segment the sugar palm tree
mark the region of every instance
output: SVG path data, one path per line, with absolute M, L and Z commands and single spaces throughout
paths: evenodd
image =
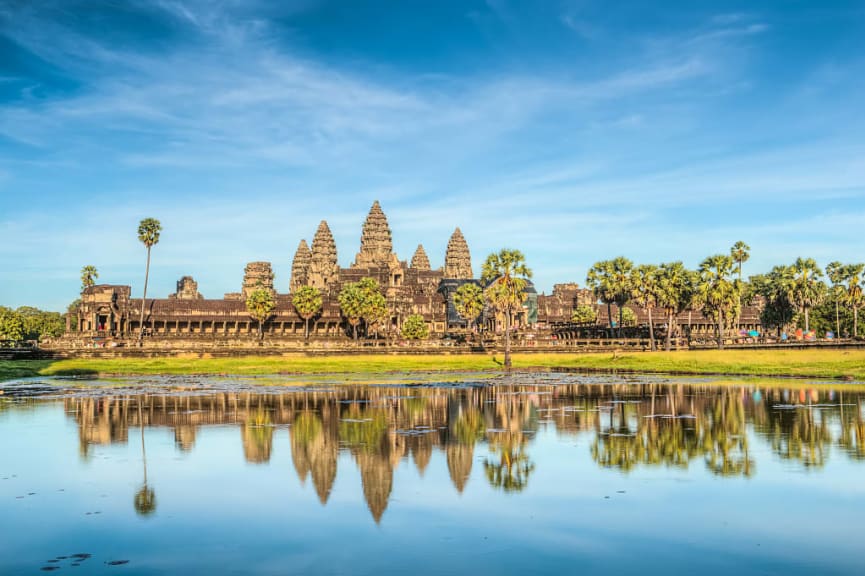
M 613 284 L 613 276 L 612 261 L 608 260 L 595 263 L 589 271 L 586 280 L 587 285 L 592 289 L 593 294 L 599 301 L 607 306 L 609 329 L 609 337 L 612 338 L 613 322 L 611 306 L 615 299 L 616 295 Z
M 362 318 L 364 310 L 364 291 L 355 283 L 349 283 L 342 288 L 338 296 L 340 308 L 353 330 L 353 336 L 357 346 L 359 342 L 358 337 L 358 326 Z
M 514 312 L 520 310 L 525 299 L 528 280 L 532 275 L 532 271 L 527 267 L 523 253 L 518 250 L 510 249 L 503 249 L 496 253 L 490 254 L 484 263 L 482 269 L 482 281 L 488 285 L 487 296 L 492 306 L 503 313 L 505 321 L 505 354 L 504 365 L 505 369 L 511 369 L 510 338 L 510 332 Z
M 162 229 L 160 222 L 156 219 L 152 218 L 146 218 L 140 221 L 138 229 L 138 240 L 143 243 L 147 250 L 147 261 L 144 288 L 141 306 L 139 329 L 139 344 L 142 344 L 144 333 L 144 314 L 148 282 L 151 253 L 151 248 L 159 242 L 160 233 Z
M 467 321 L 469 329 L 478 318 L 483 311 L 484 306 L 483 291 L 478 285 L 472 282 L 468 282 L 460 286 L 454 293 L 454 307 L 459 315 Z
M 259 283 L 255 289 L 249 295 L 245 303 L 247 310 L 251 317 L 258 322 L 258 337 L 260 344 L 263 339 L 263 322 L 269 318 L 276 306 L 275 298 L 272 292 Z
M 853 264 L 846 267 L 844 273 L 847 285 L 847 292 L 845 302 L 852 308 L 854 317 L 854 337 L 858 337 L 858 309 L 862 307 L 863 303 L 863 294 L 862 277 L 865 270 L 865 264 Z
M 631 275 L 633 264 L 628 258 L 618 257 L 612 260 L 599 262 L 594 265 L 587 276 L 587 283 L 592 287 L 594 294 L 607 304 L 611 331 L 612 329 L 611 304 L 615 303 L 619 310 L 619 334 L 623 321 L 623 307 L 630 300 L 632 292 Z
M 95 280 L 98 279 L 99 275 L 96 267 L 92 265 L 85 265 L 81 270 L 82 291 L 87 288 L 92 286 L 95 284 Z
M 809 315 L 810 309 L 821 302 L 825 293 L 825 286 L 820 279 L 824 274 L 814 259 L 799 257 L 792 266 L 794 276 L 792 289 L 795 303 L 800 311 L 804 313 L 806 333 L 810 330 Z
M 667 332 L 665 338 L 665 350 L 670 351 L 672 335 L 675 324 L 674 318 L 691 306 L 694 298 L 696 280 L 694 272 L 686 269 L 682 262 L 676 262 L 661 264 L 658 271 L 658 304 L 665 309 L 667 316 Z
M 827 277 L 833 286 L 831 291 L 835 308 L 836 332 L 835 330 L 836 337 L 840 337 L 840 315 L 839 308 L 840 302 L 844 300 L 846 296 L 846 288 L 844 285 L 846 278 L 846 274 L 847 268 L 841 263 L 837 261 L 833 261 L 827 265 L 825 271 Z
M 143 483 L 141 487 L 134 497 L 134 507 L 137 513 L 142 516 L 146 516 L 152 514 L 156 508 L 156 501 L 155 492 L 152 488 L 148 486 L 146 459 L 146 451 L 144 433 L 144 424 L 142 406 L 144 400 L 144 396 L 139 396 L 137 400 L 138 405 L 139 427 L 140 427 L 143 469 Z
M 717 330 L 718 349 L 723 348 L 724 331 L 736 314 L 740 303 L 740 284 L 732 280 L 733 260 L 731 256 L 725 255 L 716 255 L 706 258 L 699 266 L 699 279 L 696 292 L 698 302 L 702 305 L 704 315 L 715 322 Z
M 738 281 L 742 282 L 742 264 L 750 259 L 750 247 L 744 241 L 738 241 L 732 246 L 730 254 L 737 268 Z
M 632 298 L 638 305 L 647 310 L 649 328 L 650 350 L 654 351 L 656 348 L 655 344 L 652 308 L 657 304 L 659 289 L 659 271 L 657 266 L 651 265 L 640 265 L 633 269 L 630 280 L 630 284 L 632 288 Z
M 294 293 L 292 300 L 293 304 L 298 313 L 305 321 L 305 327 L 304 337 L 307 341 L 309 337 L 309 320 L 321 310 L 323 302 L 322 294 L 318 289 L 312 286 L 303 286 Z

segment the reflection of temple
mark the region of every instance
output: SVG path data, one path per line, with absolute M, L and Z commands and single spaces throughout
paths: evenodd
M 865 460 L 865 425 L 861 411 L 865 393 L 798 389 L 641 385 L 550 385 L 532 384 L 466 388 L 419 388 L 407 389 L 350 387 L 278 394 L 232 393 L 178 396 L 138 395 L 65 399 L 66 410 L 78 423 L 81 454 L 87 458 L 90 446 L 128 442 L 130 426 L 164 427 L 172 431 L 178 451 L 191 451 L 202 426 L 238 425 L 245 457 L 250 464 L 265 464 L 271 457 L 274 437 L 288 429 L 293 465 L 302 484 L 310 480 L 320 503 L 327 504 L 336 478 L 340 454 L 349 455 L 360 472 L 363 496 L 375 521 L 380 521 L 387 508 L 394 485 L 394 471 L 401 461 L 411 460 L 423 475 L 435 450 L 443 454 L 453 486 L 460 494 L 472 487 L 473 464 L 480 444 L 485 444 L 483 472 L 492 487 L 508 491 L 522 491 L 530 481 L 534 465 L 529 452 L 534 432 L 544 425 L 563 435 L 589 435 L 592 458 L 602 467 L 626 471 L 638 466 L 687 467 L 697 462 L 719 476 L 751 476 L 757 471 L 749 440 L 763 439 L 779 457 L 810 467 L 822 465 L 834 447 L 851 458 Z

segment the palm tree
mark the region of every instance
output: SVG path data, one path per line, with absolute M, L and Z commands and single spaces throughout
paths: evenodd
M 846 277 L 847 267 L 837 261 L 833 261 L 827 265 L 825 271 L 828 278 L 832 284 L 832 294 L 835 306 L 836 333 L 836 338 L 840 337 L 840 318 L 839 307 L 840 301 L 844 300 L 846 296 L 846 290 L 844 284 Z
M 358 345 L 358 325 L 363 317 L 364 297 L 364 293 L 357 283 L 348 283 L 343 287 L 338 296 L 340 308 L 347 320 L 352 327 L 355 344 Z
M 854 316 L 854 338 L 858 337 L 858 309 L 863 305 L 863 295 L 862 276 L 865 269 L 865 264 L 853 264 L 847 266 L 844 274 L 847 284 L 847 292 L 845 300 L 848 305 L 852 308 Z
M 725 255 L 716 255 L 706 258 L 699 266 L 699 280 L 696 291 L 697 301 L 703 306 L 703 314 L 715 322 L 717 329 L 718 348 L 723 349 L 724 329 L 735 315 L 740 303 L 740 284 L 731 280 L 733 265 L 733 257 Z
M 456 311 L 461 317 L 467 321 L 469 329 L 478 318 L 483 311 L 484 306 L 483 291 L 478 285 L 472 282 L 468 282 L 458 287 L 454 294 L 454 307 Z
M 318 289 L 312 286 L 302 286 L 293 296 L 292 303 L 300 316 L 305 320 L 305 329 L 304 337 L 307 341 L 309 337 L 309 322 L 311 318 L 321 310 L 323 302 L 322 294 Z
M 765 300 L 761 316 L 761 324 L 766 327 L 776 327 L 780 337 L 781 330 L 791 322 L 795 313 L 793 289 L 794 272 L 791 266 L 780 265 L 773 268 L 768 274 L 754 276 L 750 278 L 751 291 L 762 296 Z
M 589 272 L 587 276 L 587 283 L 592 286 L 594 294 L 607 304 L 611 332 L 612 328 L 611 304 L 615 303 L 619 310 L 619 334 L 623 321 L 622 307 L 630 300 L 632 291 L 631 280 L 631 274 L 633 267 L 633 263 L 625 257 L 618 257 L 612 260 L 596 263 Z
M 254 291 L 250 293 L 245 303 L 247 310 L 252 318 L 258 321 L 258 332 L 259 342 L 263 341 L 263 322 L 267 320 L 275 308 L 276 304 L 274 296 L 272 292 L 259 283 Z
M 668 352 L 671 347 L 671 340 L 675 322 L 674 317 L 690 307 L 693 301 L 696 281 L 694 273 L 686 269 L 682 262 L 677 262 L 661 264 L 658 271 L 658 302 L 665 310 L 667 314 L 667 331 L 665 339 L 665 348 Z
M 496 253 L 490 254 L 484 263 L 482 269 L 482 281 L 488 285 L 487 293 L 491 305 L 504 314 L 505 323 L 505 353 L 504 366 L 507 371 L 511 368 L 510 341 L 510 333 L 513 313 L 521 309 L 526 296 L 525 290 L 533 272 L 526 266 L 524 254 L 518 250 L 508 249 L 503 249 Z
M 98 272 L 96 267 L 92 265 L 85 265 L 81 270 L 82 292 L 87 288 L 93 286 L 95 283 L 95 281 L 99 276 Z
M 738 280 L 742 282 L 742 264 L 750 259 L 750 247 L 744 241 L 738 241 L 732 246 L 730 254 L 737 267 Z
M 657 266 L 651 265 L 640 265 L 633 269 L 630 281 L 632 288 L 632 296 L 634 300 L 638 305 L 647 310 L 648 315 L 650 350 L 654 351 L 656 349 L 654 335 L 654 330 L 652 313 L 652 309 L 656 304 L 658 299 L 659 285 L 659 271 Z
M 810 309 L 822 301 L 825 291 L 825 285 L 819 279 L 824 275 L 814 259 L 808 258 L 804 259 L 799 257 L 792 266 L 794 276 L 792 288 L 795 303 L 800 311 L 804 312 L 805 324 L 805 331 L 810 332 L 809 313 Z
M 146 218 L 140 221 L 138 229 L 138 240 L 143 243 L 147 250 L 147 259 L 144 289 L 141 306 L 139 329 L 139 346 L 143 342 L 144 330 L 144 315 L 150 264 L 151 248 L 158 243 L 162 228 L 160 223 L 157 219 L 151 218 Z

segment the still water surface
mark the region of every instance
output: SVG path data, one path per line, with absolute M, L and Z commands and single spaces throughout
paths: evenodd
M 159 378 L 106 380 L 26 380 L 0 385 L 0 574 L 475 574 L 865 574 L 862 534 L 865 517 L 865 389 L 832 383 L 752 382 L 532 373 L 498 377 L 467 374 L 437 383 L 438 375 L 404 374 L 371 385 L 293 378 Z

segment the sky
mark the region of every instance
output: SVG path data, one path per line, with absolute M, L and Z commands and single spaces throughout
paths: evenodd
M 622 254 L 641 264 L 681 260 L 689 267 L 743 239 L 753 248 L 746 276 L 802 257 L 849 262 L 865 261 L 865 2 L 857 1 L 561 1 L 461 0 L 414 1 L 104 0 L 0 0 L 0 305 L 63 310 L 79 293 L 81 266 L 96 265 L 100 282 L 131 285 L 140 296 L 147 253 L 135 235 L 141 218 L 157 217 L 165 228 L 153 253 L 148 295 L 166 297 L 182 275 L 193 275 L 206 298 L 239 290 L 246 262 L 272 261 L 278 291 L 287 292 L 292 258 L 301 238 L 310 242 L 320 220 L 327 220 L 335 236 L 341 266 L 349 266 L 358 250 L 361 226 L 374 200 L 379 200 L 389 220 L 398 257 L 408 260 L 422 242 L 434 267 L 442 266 L 447 239 L 458 225 L 469 243 L 476 272 L 487 254 L 505 247 L 522 249 L 540 292 L 560 282 L 583 282 L 592 263 Z

